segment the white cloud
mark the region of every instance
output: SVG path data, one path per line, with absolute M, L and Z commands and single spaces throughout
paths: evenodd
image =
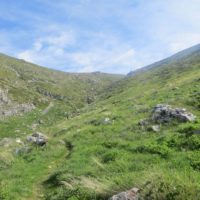
M 65 54 L 65 48 L 75 43 L 75 37 L 72 31 L 66 32 L 61 31 L 63 32 L 57 33 L 55 32 L 50 35 L 44 35 L 44 36 L 37 39 L 35 41 L 30 48 L 18 53 L 17 56 L 18 58 L 23 59 L 30 62 L 34 62 L 43 65 L 49 65 L 50 63 L 54 64 L 55 62 L 57 58 L 58 60 L 60 56 L 64 56 Z M 52 60 L 55 59 L 55 61 Z
M 121 47 L 120 51 L 116 48 L 111 51 L 104 49 L 105 50 L 99 49 L 97 49 L 90 52 L 84 53 L 76 53 L 71 55 L 73 62 L 80 66 L 82 66 L 79 72 L 85 72 L 100 71 L 104 71 L 116 73 L 126 73 L 128 68 L 128 70 L 129 70 L 135 67 L 135 65 L 139 65 L 139 62 L 136 57 L 136 53 L 134 49 L 132 49 L 125 47 Z
M 141 67 L 166 57 L 181 50 L 200 42 L 199 8 L 200 4 L 199 0 L 181 0 L 183 1 L 175 0 L 164 1 L 156 0 L 151 1 L 141 0 L 137 1 L 127 0 L 102 0 L 98 1 L 86 0 L 76 0 L 67 2 L 64 0 L 57 2 L 46 0 L 36 0 L 41 7 L 41 9 L 35 4 L 36 9 L 19 9 L 25 5 L 12 5 L 12 18 L 4 17 L 3 20 L 7 19 L 20 25 L 17 30 L 21 27 L 24 33 L 16 34 L 8 29 L 3 36 L 0 33 L 0 50 L 7 53 L 8 52 L 20 58 L 42 65 L 68 71 L 79 71 L 83 72 L 94 71 L 100 71 L 122 73 L 126 73 L 131 70 Z M 48 17 L 44 17 L 46 13 L 41 11 L 44 5 L 47 11 L 52 14 Z M 3 6 L 1 10 L 6 10 Z M 0 21 L 2 16 L 0 13 Z
M 40 38 L 39 41 L 41 43 L 46 44 L 52 46 L 56 46 L 63 47 L 63 48 L 74 43 L 75 43 L 75 37 L 73 32 L 72 31 L 70 32 L 62 32 L 57 35 L 49 36 Z
M 118 43 L 113 43 L 112 41 L 112 46 L 107 47 L 107 46 L 103 47 L 101 46 L 97 47 L 93 46 L 87 50 L 83 50 L 72 52 L 67 52 L 60 43 L 48 42 L 48 46 L 44 47 L 44 43 L 49 40 L 49 38 L 46 40 L 42 40 L 40 39 L 33 44 L 32 48 L 21 52 L 18 54 L 18 58 L 43 65 L 47 64 L 47 66 L 61 67 L 67 71 L 69 66 L 75 67 L 77 71 L 82 72 L 103 71 L 119 73 L 127 73 L 127 68 L 130 69 L 136 65 L 140 65 L 136 58 L 136 53 L 134 49 L 129 46 L 125 45 L 121 45 Z M 62 66 L 59 64 L 62 63 Z
M 27 50 L 25 51 L 24 51 L 20 53 L 19 53 L 17 57 L 20 59 L 23 59 L 30 62 L 34 62 L 35 60 L 35 56 L 33 51 Z

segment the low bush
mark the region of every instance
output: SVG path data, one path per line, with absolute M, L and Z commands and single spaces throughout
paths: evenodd
M 115 161 L 117 157 L 118 157 L 120 153 L 119 150 L 111 150 L 103 154 L 102 158 L 102 162 L 105 163 L 112 162 L 110 161 Z
M 196 200 L 200 199 L 200 189 L 197 187 L 199 186 L 192 185 L 190 186 L 186 185 L 178 180 L 173 180 L 173 182 L 171 178 L 159 177 L 157 177 L 152 180 L 147 182 L 143 188 L 142 188 L 139 200 L 187 200 Z
M 191 167 L 195 170 L 196 170 L 200 171 L 200 152 L 192 152 L 188 157 L 188 158 L 190 162 Z
M 200 136 L 200 128 L 198 124 L 192 124 L 188 125 L 185 125 L 178 130 L 178 132 L 183 134 L 188 137 L 193 136 L 191 135 L 197 134 L 198 135 L 199 134 Z
M 101 194 L 101 195 L 94 192 L 89 191 L 86 189 L 77 187 L 77 188 L 72 189 L 68 189 L 65 187 L 60 187 L 58 188 L 52 192 L 47 192 L 49 193 L 45 195 L 44 199 L 47 200 L 92 200 L 107 200 L 109 197 L 103 194 Z
M 148 145 L 143 145 L 136 148 L 136 151 L 142 153 L 144 153 L 157 154 L 164 158 L 167 158 L 169 155 L 171 150 L 165 145 L 151 144 L 146 144 Z
M 168 147 L 175 148 L 178 150 L 199 150 L 200 148 L 200 135 L 191 135 L 190 137 L 183 135 L 180 135 L 172 137 L 167 141 Z

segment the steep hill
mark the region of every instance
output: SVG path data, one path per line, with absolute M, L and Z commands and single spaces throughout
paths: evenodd
M 0 182 L 1 186 L 0 193 L 2 199 L 43 199 L 48 200 L 71 199 L 82 200 L 97 199 L 102 200 L 120 192 L 135 187 L 140 189 L 139 193 L 140 199 L 163 200 L 181 199 L 198 200 L 200 196 L 200 176 L 199 172 L 200 166 L 200 133 L 200 52 L 198 47 L 184 51 L 189 53 L 182 53 L 171 58 L 140 71 L 133 76 L 127 77 L 108 86 L 94 102 L 79 110 L 79 114 L 69 117 L 62 117 L 53 124 L 58 108 L 56 106 L 53 112 L 44 113 L 36 109 L 20 117 L 5 120 L 1 125 L 1 137 L 12 136 L 12 139 L 2 142 L 0 146 Z M 48 136 L 48 142 L 46 146 L 31 145 L 26 141 L 26 137 L 35 131 L 39 131 Z M 23 144 L 16 144 L 16 139 L 20 139 Z M 189 117 L 194 120 L 185 120 Z M 42 123 L 37 122 L 42 119 Z M 37 126 L 33 127 L 36 122 Z

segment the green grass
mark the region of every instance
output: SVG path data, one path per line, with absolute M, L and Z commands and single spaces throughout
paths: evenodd
M 29 63 L 22 60 L 15 59 L 2 54 L 0 54 L 0 87 L 4 89 L 8 89 L 10 98 L 14 101 L 20 103 L 33 103 L 38 106 L 44 102 L 49 102 L 53 100 L 55 101 L 62 102 L 62 104 L 67 104 L 70 108 L 74 110 L 84 106 L 87 102 L 88 97 L 92 101 L 95 99 L 96 95 L 106 87 L 112 83 L 122 78 L 124 75 L 119 75 L 100 73 L 68 73 L 52 70 Z
M 196 200 L 200 199 L 200 155 L 199 151 L 200 145 L 200 135 L 192 132 L 200 129 L 199 93 L 200 89 L 200 57 L 195 54 L 176 60 L 171 60 L 163 66 L 151 69 L 114 83 L 109 87 L 91 104 L 83 107 L 75 102 L 75 109 L 70 109 L 69 103 L 64 105 L 62 101 L 52 100 L 54 106 L 44 115 L 43 111 L 50 103 L 42 104 L 35 110 L 25 116 L 9 118 L 6 122 L 0 124 L 2 136 L 20 137 L 16 134 L 12 135 L 15 129 L 20 129 L 20 132 L 30 132 L 29 126 L 39 120 L 44 121 L 35 129 L 48 135 L 50 143 L 44 148 L 31 147 L 34 149 L 30 153 L 18 156 L 12 153 L 15 147 L 11 147 L 11 151 L 2 147 L 2 161 L 7 164 L 7 168 L 0 169 L 0 198 L 7 200 L 13 199 L 31 199 L 60 200 L 64 199 L 75 200 L 86 200 L 93 199 L 100 200 L 107 199 L 114 194 L 136 186 L 141 189 L 140 195 L 141 199 L 162 200 Z M 175 107 L 183 107 L 197 116 L 197 121 L 185 123 L 172 122 L 161 126 L 161 130 L 157 133 L 138 126 L 139 120 L 149 118 L 151 114 L 152 107 L 159 103 L 169 104 Z M 109 123 L 105 123 L 105 118 L 109 118 Z M 65 109 L 70 113 L 66 117 Z

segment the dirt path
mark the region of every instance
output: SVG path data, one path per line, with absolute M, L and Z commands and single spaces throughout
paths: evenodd
M 47 164 L 47 167 L 45 171 L 44 169 L 43 176 L 40 176 L 37 181 L 36 181 L 32 187 L 32 192 L 33 190 L 31 197 L 25 200 L 36 200 L 43 199 L 44 195 L 44 190 L 43 185 L 42 185 L 44 181 L 48 179 L 49 175 L 51 175 L 58 167 L 62 162 L 65 157 L 66 159 L 66 157 L 69 153 L 68 151 L 66 154 L 65 152 L 62 156 L 61 155 L 59 159 L 52 161 Z

